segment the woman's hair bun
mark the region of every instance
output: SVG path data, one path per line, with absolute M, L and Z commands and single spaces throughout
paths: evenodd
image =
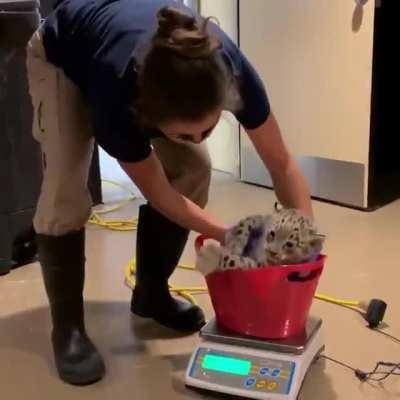
M 182 57 L 191 58 L 206 58 L 210 57 L 221 47 L 221 43 L 219 39 L 208 32 L 207 28 L 210 19 L 204 19 L 198 20 L 195 17 L 180 9 L 172 7 L 164 7 L 157 13 L 158 21 L 158 28 L 153 40 L 155 45 L 169 49 Z

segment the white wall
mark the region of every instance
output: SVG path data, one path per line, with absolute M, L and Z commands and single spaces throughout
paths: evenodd
M 209 138 L 208 143 L 210 154 L 212 160 L 213 168 L 230 173 L 239 178 L 239 167 L 240 163 L 239 154 L 239 125 L 234 117 L 229 113 L 224 113 L 222 118 L 213 135 Z M 237 0 L 200 0 L 200 12 L 204 17 L 213 16 L 218 19 L 222 28 L 236 44 L 238 39 L 238 27 Z

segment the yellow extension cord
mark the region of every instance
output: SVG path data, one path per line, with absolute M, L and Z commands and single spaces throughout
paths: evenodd
M 103 179 L 102 181 L 120 188 L 127 192 L 130 196 L 116 205 L 108 208 L 96 209 L 92 209 L 92 214 L 89 220 L 89 224 L 100 226 L 106 229 L 117 231 L 132 231 L 137 229 L 137 219 L 103 219 L 103 215 L 119 210 L 126 206 L 128 203 L 136 198 L 135 194 L 129 189 L 120 184 L 110 180 Z M 316 294 L 315 298 L 323 301 L 348 308 L 365 314 L 365 307 L 360 301 L 339 299 L 322 294 Z M 198 304 L 193 296 L 208 293 L 207 287 L 179 287 L 169 284 L 170 291 L 175 294 L 185 298 L 193 304 Z M 136 264 L 134 258 L 129 261 L 124 270 L 125 278 L 125 282 L 127 286 L 133 289 L 135 285 L 135 280 Z M 193 266 L 185 264 L 181 264 L 177 267 L 179 268 L 191 271 L 196 271 Z

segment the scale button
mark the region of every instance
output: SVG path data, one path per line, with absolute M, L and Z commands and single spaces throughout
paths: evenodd
M 259 374 L 262 376 L 268 376 L 270 372 L 270 369 L 268 367 L 264 367 L 260 369 Z
M 248 387 L 249 388 L 254 386 L 256 382 L 256 379 L 251 377 L 249 378 L 247 378 L 245 382 L 245 387 Z
M 280 378 L 283 380 L 287 380 L 289 377 L 289 371 L 283 370 L 282 372 L 281 370 Z
M 278 378 L 280 376 L 281 372 L 281 370 L 277 368 L 275 368 L 271 373 L 271 377 L 276 378 Z
M 278 385 L 277 382 L 270 382 L 267 387 L 267 388 L 269 391 L 273 391 L 277 389 Z
M 266 387 L 267 385 L 267 381 L 265 380 L 259 380 L 256 385 L 257 389 L 262 389 Z

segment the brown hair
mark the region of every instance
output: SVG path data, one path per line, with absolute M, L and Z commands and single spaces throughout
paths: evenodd
M 152 125 L 156 125 L 162 122 L 181 119 L 191 121 L 200 119 L 209 113 L 221 107 L 230 109 L 238 96 L 232 75 L 228 70 L 224 62 L 220 51 L 221 43 L 217 37 L 208 32 L 209 19 L 198 19 L 177 8 L 165 7 L 158 12 L 158 28 L 152 39 L 151 44 L 140 68 L 138 81 L 140 93 L 137 105 L 137 110 L 143 122 Z

